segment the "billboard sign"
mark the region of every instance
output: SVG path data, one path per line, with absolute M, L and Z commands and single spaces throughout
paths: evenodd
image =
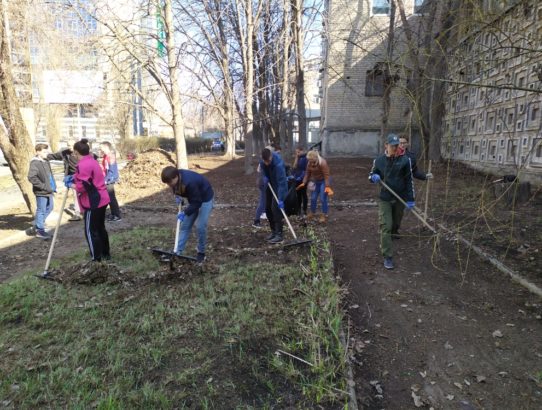
M 43 102 L 53 104 L 91 104 L 96 102 L 96 101 L 104 91 L 103 74 L 97 71 L 79 71 L 57 70 L 43 71 L 43 81 L 42 88 Z

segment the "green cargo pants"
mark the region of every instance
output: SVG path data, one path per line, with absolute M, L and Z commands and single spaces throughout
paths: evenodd
M 387 201 L 379 200 L 379 219 L 381 240 L 380 243 L 383 257 L 392 257 L 392 240 L 391 233 L 397 233 L 404 213 L 404 205 L 397 200 Z

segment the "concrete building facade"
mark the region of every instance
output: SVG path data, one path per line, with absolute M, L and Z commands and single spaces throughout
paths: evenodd
M 451 50 L 450 76 L 444 137 L 441 151 L 444 157 L 461 161 L 475 168 L 500 175 L 507 174 L 519 175 L 520 179 L 542 184 L 542 4 L 537 0 L 525 0 L 510 2 L 486 2 L 483 12 L 495 12 L 495 17 L 482 26 L 462 38 L 456 50 Z
M 390 21 L 390 3 L 386 0 L 327 0 L 324 21 L 322 91 L 322 108 L 321 129 L 323 140 L 323 150 L 326 156 L 373 156 L 382 151 L 381 138 L 383 106 L 383 97 L 385 85 L 384 67 L 387 63 L 390 71 L 395 78 L 390 97 L 391 104 L 387 127 L 388 131 L 407 132 L 416 140 L 417 130 L 412 128 L 410 101 L 408 97 L 408 73 L 403 70 L 407 58 L 406 45 L 398 12 L 395 23 L 395 38 L 393 42 L 393 52 L 390 60 L 388 50 L 388 37 Z M 420 7 L 424 1 L 416 0 L 404 0 L 404 6 L 409 22 L 415 27 L 420 16 Z

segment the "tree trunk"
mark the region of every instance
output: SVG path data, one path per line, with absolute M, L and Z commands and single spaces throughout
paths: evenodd
M 382 110 L 381 133 L 380 139 L 382 148 L 386 142 L 386 137 L 389 131 L 388 126 L 389 117 L 391 102 L 391 95 L 394 82 L 392 79 L 391 67 L 393 66 L 394 38 L 395 30 L 395 19 L 396 9 L 395 0 L 390 0 L 390 18 L 388 30 L 387 60 L 382 68 L 384 75 L 384 92 L 382 102 Z
M 188 169 L 188 165 L 184 129 L 184 123 L 181 104 L 176 51 L 175 47 L 173 18 L 172 5 L 172 0 L 165 0 L 164 4 L 165 20 L 165 31 L 167 52 L 168 68 L 171 84 L 170 100 L 172 112 L 172 118 L 171 122 L 176 145 L 177 165 L 179 168 Z
M 31 185 L 27 178 L 30 160 L 34 152 L 31 139 L 22 117 L 19 106 L 19 102 L 15 91 L 12 71 L 10 45 L 6 30 L 7 22 L 7 0 L 1 0 L 0 5 L 0 17 L 2 21 L 0 27 L 0 118 L 4 122 L 0 126 L 0 146 L 8 163 L 14 179 L 20 189 L 27 207 L 32 214 L 35 210 L 35 203 Z
M 298 142 L 302 145 L 307 145 L 307 129 L 305 103 L 304 75 L 303 43 L 302 21 L 303 7 L 303 0 L 292 0 L 292 10 L 293 38 L 295 51 L 296 73 L 296 109 L 298 116 Z
M 249 175 L 253 173 L 252 158 L 254 154 L 253 139 L 253 133 L 254 119 L 253 112 L 254 78 L 254 63 L 253 42 L 255 41 L 254 30 L 254 22 L 252 4 L 252 0 L 247 0 L 245 4 L 246 29 L 246 54 L 245 77 L 245 113 L 246 130 L 245 139 L 245 174 Z

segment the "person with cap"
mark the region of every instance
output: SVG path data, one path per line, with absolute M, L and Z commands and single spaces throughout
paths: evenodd
M 181 223 L 180 233 L 177 245 L 177 254 L 182 255 L 194 224 L 196 224 L 198 237 L 197 254 L 197 262 L 201 264 L 205 261 L 205 255 L 207 239 L 207 228 L 208 222 L 213 206 L 214 190 L 206 177 L 190 170 L 178 169 L 172 166 L 168 166 L 162 169 L 161 178 L 162 182 L 166 183 L 172 190 L 177 204 L 181 204 L 184 202 L 182 198 L 186 198 L 189 204 L 186 208 L 177 214 L 177 218 Z
M 269 187 L 266 188 L 266 213 L 271 229 L 271 234 L 266 238 L 269 243 L 281 243 L 283 240 L 283 217 L 281 209 L 284 210 L 284 203 L 288 190 L 288 186 L 284 164 L 283 160 L 279 154 L 272 152 L 268 147 L 262 150 L 260 166 L 264 176 L 269 182 L 278 199 L 278 203 L 275 199 Z
M 399 138 L 400 143 L 399 146 L 403 153 L 403 155 L 407 156 L 411 161 L 412 167 L 412 174 L 413 178 L 420 180 L 426 181 L 433 178 L 433 174 L 429 172 L 425 173 L 418 169 L 417 165 L 417 161 L 416 154 L 409 149 L 409 138 L 405 135 L 400 135 Z
M 369 176 L 370 182 L 377 184 L 383 182 L 400 197 L 406 202 L 408 209 L 413 209 L 415 205 L 411 161 L 409 157 L 405 155 L 401 155 L 402 152 L 399 147 L 400 142 L 399 137 L 395 134 L 389 134 L 386 141 L 385 148 L 385 153 L 379 156 L 374 160 L 372 169 Z M 387 269 L 394 269 L 392 254 L 392 235 L 397 236 L 403 215 L 404 211 L 404 206 L 389 190 L 382 186 L 380 191 L 379 202 L 380 244 L 382 254 L 384 258 L 384 267 Z

